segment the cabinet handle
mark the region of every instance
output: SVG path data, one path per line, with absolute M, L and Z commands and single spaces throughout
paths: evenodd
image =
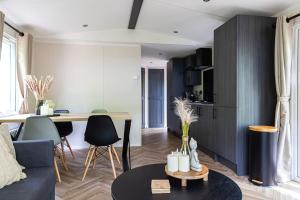
M 216 93 L 213 93 L 213 103 L 216 103 Z
M 201 116 L 201 109 L 202 108 L 198 107 L 198 116 Z

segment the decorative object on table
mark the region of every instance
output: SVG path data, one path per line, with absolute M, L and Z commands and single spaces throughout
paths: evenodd
M 181 154 L 183 155 L 179 155 L 178 158 L 178 168 L 179 172 L 189 172 L 190 170 L 190 159 L 189 155 L 187 155 Z
M 167 175 L 178 179 L 181 179 L 181 185 L 182 187 L 186 187 L 187 185 L 187 180 L 194 180 L 203 179 L 204 181 L 208 181 L 208 177 L 209 171 L 208 167 L 204 165 L 202 165 L 202 170 L 199 172 L 191 170 L 187 172 L 172 172 L 168 171 L 168 167 L 166 165 L 165 167 L 165 171 Z
M 167 157 L 167 161 L 168 171 L 173 172 L 177 172 L 179 170 L 178 165 L 178 155 L 171 153 L 173 154 L 169 154 Z
M 152 194 L 157 194 L 170 193 L 170 184 L 169 180 L 165 179 L 166 180 L 151 180 L 151 188 Z
M 53 116 L 54 114 L 54 109 L 55 105 L 53 101 L 51 100 L 47 100 L 43 102 L 45 103 L 40 107 L 40 115 L 42 115 Z
M 188 100 L 184 100 L 176 97 L 174 102 L 176 106 L 175 114 L 180 117 L 182 125 L 182 145 L 180 151 L 184 155 L 186 155 L 190 153 L 189 150 L 188 139 L 189 127 L 191 123 L 197 121 L 197 119 L 198 119 L 190 105 L 188 104 Z
M 197 148 L 197 143 L 192 137 L 190 140 L 190 150 L 191 148 L 190 157 L 190 161 L 191 169 L 195 171 L 200 172 L 202 171 L 202 164 L 201 166 L 200 162 L 198 158 L 198 154 L 196 150 Z
M 26 85 L 33 94 L 36 100 L 36 114 L 38 115 L 42 114 L 40 112 L 41 106 L 43 106 L 45 99 L 45 97 L 53 81 L 53 77 L 48 75 L 48 76 L 45 77 L 41 76 L 41 78 L 39 80 L 35 77 L 37 76 L 28 75 L 25 79 L 25 81 Z

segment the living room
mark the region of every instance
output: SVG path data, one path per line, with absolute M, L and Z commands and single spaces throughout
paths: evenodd
M 300 0 L 139 0 L 37 1 L 5 0 L 0 2 L 0 53 L 0 200 L 21 200 L 47 199 L 51 200 L 114 199 L 300 199 L 300 142 L 298 120 L 300 109 L 299 57 L 300 47 Z

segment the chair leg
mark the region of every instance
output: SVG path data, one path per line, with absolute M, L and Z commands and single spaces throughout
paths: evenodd
M 68 171 L 68 167 L 66 161 L 66 159 L 64 154 L 64 150 L 62 148 L 61 152 L 58 148 L 58 154 L 60 155 L 58 155 L 60 159 L 65 170 Z M 62 145 L 63 147 L 63 144 Z
M 96 148 L 92 148 L 94 149 L 92 150 L 88 160 L 88 162 L 86 166 L 82 180 L 83 182 L 84 180 L 86 175 L 89 168 L 90 164 L 95 152 Z
M 59 172 L 56 159 L 54 157 L 54 165 L 57 178 L 59 183 L 61 183 L 61 181 L 60 172 Z
M 111 162 L 113 174 L 114 178 L 116 178 L 116 173 L 113 159 L 112 154 L 112 146 L 109 146 L 108 149 Z
M 94 169 L 95 165 L 96 165 L 97 153 L 98 147 L 94 147 L 96 148 L 93 158 L 93 164 L 92 168 Z
M 89 148 L 86 159 L 84 164 L 86 167 L 88 160 L 89 156 L 90 156 L 92 144 L 91 146 L 90 144 Z
M 112 144 L 112 149 L 118 163 L 121 164 L 120 161 L 120 160 L 114 146 Z
M 75 158 L 75 156 L 71 147 L 67 138 L 66 136 L 65 139 L 67 146 L 68 147 L 73 158 L 74 160 Z

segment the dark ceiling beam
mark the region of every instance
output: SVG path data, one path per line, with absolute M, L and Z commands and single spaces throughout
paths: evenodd
M 143 2 L 143 0 L 133 0 L 133 2 L 130 18 L 129 22 L 128 29 L 135 29 L 138 19 L 140 12 Z

